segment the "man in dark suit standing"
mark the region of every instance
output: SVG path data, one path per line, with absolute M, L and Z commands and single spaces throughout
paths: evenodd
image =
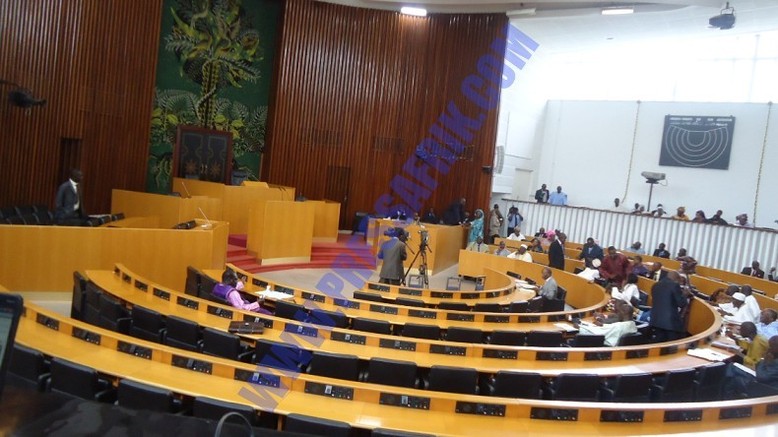
M 60 185 L 57 191 L 55 202 L 55 223 L 61 225 L 80 226 L 84 224 L 87 216 L 83 203 L 83 199 L 81 183 L 82 179 L 82 172 L 77 169 L 72 169 L 69 180 Z
M 537 203 L 548 203 L 548 201 L 550 194 L 549 190 L 547 188 L 546 184 L 542 184 L 542 187 L 535 192 L 535 196 L 534 197 Z
M 760 264 L 758 261 L 754 260 L 751 265 L 751 267 L 744 267 L 741 272 L 741 274 L 755 277 L 764 279 L 765 272 L 760 269 Z
M 551 240 L 548 251 L 549 267 L 564 270 L 565 264 L 564 254 L 564 250 L 555 233 L 552 231 L 547 234 L 547 235 Z
M 681 282 L 680 275 L 674 271 L 670 271 L 665 278 L 661 280 L 652 287 L 652 304 L 650 324 L 654 331 L 655 341 L 659 342 L 672 341 L 684 337 L 685 333 L 684 321 L 681 315 L 681 311 L 688 303 L 689 291 L 681 288 L 680 283 Z

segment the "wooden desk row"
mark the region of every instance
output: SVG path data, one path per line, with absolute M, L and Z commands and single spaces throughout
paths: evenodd
M 477 435 L 487 432 L 492 436 L 511 436 L 517 433 L 540 435 L 613 435 L 738 430 L 746 428 L 754 436 L 763 435 L 774 427 L 778 406 L 778 396 L 774 397 L 722 402 L 674 404 L 626 404 L 528 400 L 453 394 L 338 380 L 250 365 L 172 348 L 101 329 L 28 304 L 20 324 L 17 342 L 51 357 L 57 357 L 82 364 L 116 380 L 127 379 L 171 390 L 178 395 L 192 397 L 201 396 L 248 406 L 258 411 L 283 415 L 295 413 L 347 422 L 354 427 L 369 429 L 383 428 L 440 435 Z
M 434 308 L 417 308 L 399 304 L 371 302 L 331 296 L 323 293 L 295 288 L 265 278 L 260 274 L 252 274 L 228 263 L 228 267 L 251 279 L 244 290 L 251 294 L 269 287 L 274 290 L 284 292 L 294 296 L 295 302 L 301 303 L 310 309 L 315 308 L 341 312 L 351 319 L 358 317 L 369 318 L 380 317 L 394 324 L 415 323 L 435 324 L 441 328 L 460 327 L 480 329 L 487 332 L 499 329 L 515 329 L 525 324 L 534 324 L 523 329 L 557 330 L 554 328 L 545 329 L 542 325 L 565 320 L 569 317 L 584 318 L 593 315 L 596 310 L 582 311 L 575 310 L 555 313 L 496 313 L 469 311 L 459 311 Z M 535 296 L 535 291 L 520 290 L 516 296 L 517 302 Z M 203 272 L 214 279 L 222 272 L 216 271 Z
M 463 276 L 476 276 L 488 268 L 501 272 L 519 272 L 522 276 L 539 277 L 545 266 L 535 262 L 531 263 L 490 254 L 460 250 L 459 274 Z M 587 311 L 600 308 L 606 304 L 610 297 L 605 294 L 602 287 L 593 283 L 589 283 L 584 279 L 566 271 L 554 270 L 553 276 L 559 286 L 567 290 L 566 303 L 579 311 Z
M 660 373 L 670 370 L 704 365 L 705 361 L 686 355 L 686 348 L 701 347 L 710 342 L 720 324 L 720 317 L 708 305 L 697 302 L 691 312 L 707 313 L 714 322 L 705 331 L 684 339 L 666 343 L 614 348 L 557 348 L 521 347 L 459 343 L 393 336 L 314 325 L 242 311 L 160 288 L 152 283 L 130 278 L 126 283 L 118 272 L 104 271 L 88 271 L 88 276 L 98 287 L 131 306 L 139 305 L 166 315 L 174 315 L 197 322 L 200 326 L 226 330 L 230 320 L 249 320 L 264 321 L 266 328 L 262 335 L 244 335 L 245 339 L 252 341 L 262 338 L 273 341 L 290 343 L 303 349 L 354 355 L 365 361 L 373 357 L 411 361 L 425 369 L 435 365 L 464 366 L 474 368 L 483 373 L 495 373 L 500 370 L 511 369 L 533 371 L 549 376 L 565 373 L 583 373 L 594 371 L 602 375 L 614 375 L 639 372 Z

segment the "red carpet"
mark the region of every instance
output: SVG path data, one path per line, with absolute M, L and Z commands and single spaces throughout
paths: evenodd
M 307 263 L 295 263 L 264 266 L 259 265 L 251 255 L 247 254 L 246 247 L 246 235 L 236 235 L 229 236 L 226 260 L 230 263 L 251 273 L 307 268 L 367 269 L 375 269 L 375 258 L 369 246 L 365 244 L 363 237 L 358 236 L 352 240 L 350 235 L 341 234 L 336 243 L 320 243 L 314 242 L 312 246 L 311 261 Z

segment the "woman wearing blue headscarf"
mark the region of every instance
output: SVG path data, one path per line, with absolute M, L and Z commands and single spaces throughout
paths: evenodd
M 484 214 L 481 209 L 477 209 L 474 214 L 475 218 L 471 223 L 470 228 L 468 239 L 468 243 L 475 241 L 478 236 L 483 237 L 484 219 Z

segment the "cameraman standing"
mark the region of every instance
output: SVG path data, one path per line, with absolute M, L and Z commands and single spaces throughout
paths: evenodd
M 379 282 L 392 285 L 400 285 L 403 274 L 403 262 L 407 257 L 406 246 L 404 242 L 406 235 L 404 228 L 397 227 L 384 232 L 390 238 L 382 243 L 377 255 L 379 259 L 383 260 L 379 276 L 380 278 Z

